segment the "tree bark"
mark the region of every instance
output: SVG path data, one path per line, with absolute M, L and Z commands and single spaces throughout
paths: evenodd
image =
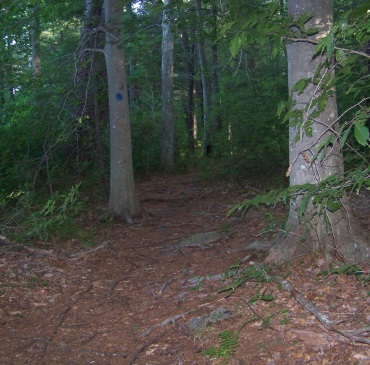
M 129 78 L 135 73 L 135 61 L 132 50 L 129 49 L 127 57 L 128 69 L 128 88 L 129 102 L 130 110 L 132 110 L 132 105 L 137 101 L 138 97 L 138 93 L 137 86 L 136 82 Z M 128 37 L 132 38 L 136 28 L 132 25 L 135 23 L 135 17 L 134 13 L 132 9 L 132 3 L 128 2 L 126 5 L 126 13 L 129 20 L 129 32 Z
M 131 137 L 127 85 L 126 78 L 124 53 L 122 45 L 123 27 L 122 17 L 123 13 L 123 2 L 119 0 L 104 0 L 106 41 L 105 44 L 105 54 L 107 71 L 109 104 L 110 134 L 110 197 L 108 210 L 110 215 L 124 218 L 128 223 L 132 222 L 133 217 L 141 214 L 141 210 L 136 195 L 132 160 Z
M 187 94 L 187 97 L 185 109 L 185 122 L 187 135 L 188 145 L 188 149 L 190 154 L 194 153 L 195 148 L 194 125 L 194 102 L 195 84 L 194 80 L 195 74 L 194 58 L 195 54 L 195 43 L 193 42 L 194 38 L 194 30 L 193 33 L 193 38 L 189 40 L 189 33 L 185 27 L 182 36 L 182 42 L 185 55 L 186 63 Z
M 331 64 L 326 59 L 326 55 L 314 55 L 314 44 L 307 41 L 294 41 L 287 44 L 288 72 L 288 81 L 292 99 L 294 103 L 294 109 L 302 112 L 301 119 L 289 128 L 290 185 L 317 184 L 331 176 L 343 177 L 344 165 L 342 153 L 336 131 L 338 127 L 338 118 L 335 89 L 332 96 L 328 96 L 326 106 L 318 116 L 310 116 L 316 107 L 312 105 L 313 100 L 323 94 L 320 84 L 309 82 L 307 87 L 301 93 L 293 90 L 293 86 L 300 80 L 313 78 L 319 66 L 322 66 L 320 78 L 329 73 L 333 73 Z M 271 252 L 268 260 L 274 260 L 302 254 L 308 252 L 317 251 L 323 253 L 328 262 L 338 255 L 344 259 L 358 262 L 369 259 L 369 243 L 359 227 L 355 223 L 345 198 L 342 201 L 343 207 L 333 212 L 326 207 L 318 214 L 320 207 L 314 207 L 311 201 L 306 208 L 302 221 L 300 211 L 304 196 L 302 195 L 291 201 L 290 210 L 287 226 L 289 230 L 288 237 L 280 237 Z M 303 14 L 310 14 L 314 16 L 306 23 L 306 28 L 315 27 L 319 29 L 318 34 L 309 37 L 309 41 L 316 42 L 327 35 L 333 24 L 333 16 L 332 1 L 310 0 L 289 0 L 288 5 L 288 13 L 296 19 Z M 327 155 L 322 159 L 314 158 L 320 151 L 322 143 L 330 136 L 334 139 L 328 150 Z
M 164 170 L 169 171 L 173 170 L 174 166 L 174 88 L 173 84 L 174 72 L 174 38 L 171 27 L 172 25 L 172 19 L 171 11 L 169 8 L 170 0 L 164 0 L 164 6 L 162 22 L 162 30 L 163 34 L 162 41 L 162 114 L 161 137 L 161 165 Z
M 212 20 L 212 40 L 213 42 L 211 46 L 212 62 L 212 85 L 211 89 L 212 93 L 212 100 L 211 102 L 212 106 L 216 106 L 216 101 L 217 95 L 219 91 L 219 81 L 218 70 L 219 66 L 218 57 L 218 46 L 217 41 L 218 31 L 217 27 L 218 21 L 218 9 L 217 5 L 213 4 L 210 9 Z M 213 130 L 212 134 L 217 132 L 221 130 L 222 126 L 221 119 L 217 108 L 213 108 L 212 119 Z
M 203 32 L 203 28 L 202 5 L 201 0 L 194 0 L 195 2 L 196 12 L 198 20 L 197 33 L 197 45 L 199 61 L 201 76 L 202 84 L 203 106 L 203 136 L 202 145 L 203 155 L 207 155 L 210 151 L 211 148 L 210 143 L 210 135 L 209 117 L 211 101 L 210 94 L 210 84 L 208 74 L 208 69 L 206 59 L 204 39 Z

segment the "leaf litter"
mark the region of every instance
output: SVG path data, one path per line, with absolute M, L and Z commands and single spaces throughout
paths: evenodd
M 266 224 L 267 209 L 251 209 L 242 220 L 237 216 L 226 217 L 226 213 L 234 203 L 243 199 L 240 188 L 227 183 L 207 184 L 198 180 L 194 172 L 175 176 L 155 176 L 139 185 L 139 196 L 143 206 L 149 213 L 148 218 L 130 225 L 118 221 L 98 223 L 99 210 L 93 207 L 80 222 L 81 228 L 95 231 L 94 245 L 86 249 L 83 244 L 75 241 L 62 242 L 48 250 L 29 249 L 20 247 L 13 251 L 4 245 L 0 245 L 0 365 L 33 364 L 192 364 L 323 364 L 370 364 L 370 348 L 368 344 L 359 343 L 328 329 L 310 312 L 299 304 L 292 294 L 275 282 L 246 281 L 227 298 L 219 290 L 229 284 L 237 271 L 262 261 L 264 252 L 250 247 Z M 358 276 L 340 272 L 341 263 L 337 263 L 337 271 L 334 275 L 319 256 L 310 255 L 297 262 L 273 268 L 271 275 L 284 278 L 323 315 L 342 329 L 352 331 L 352 335 L 370 339 L 368 332 L 356 333 L 370 324 L 370 286 Z M 234 333 L 233 341 L 237 341 L 228 358 L 203 355 L 215 353 L 221 356 L 220 337 L 224 333 Z M 370 209 L 362 207 L 357 218 L 367 226 Z M 282 220 L 286 212 L 284 207 L 279 207 L 272 213 Z M 189 328 L 189 324 L 199 321 L 202 325 Z M 227 316 L 215 316 L 221 309 Z M 365 274 L 369 275 L 369 268 L 363 267 Z M 327 275 L 317 275 L 327 269 Z

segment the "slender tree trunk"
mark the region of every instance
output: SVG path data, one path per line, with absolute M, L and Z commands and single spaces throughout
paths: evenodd
M 96 160 L 100 170 L 103 185 L 105 193 L 107 198 L 109 198 L 109 181 L 105 172 L 105 168 L 104 149 L 103 144 L 101 138 L 101 128 L 100 126 L 102 122 L 102 116 L 104 119 L 104 113 L 101 112 L 101 107 L 99 101 L 99 97 L 96 86 L 94 92 L 94 109 L 95 133 L 96 155 Z
M 211 46 L 212 62 L 212 83 L 211 87 L 212 95 L 212 106 L 216 105 L 216 100 L 219 89 L 219 82 L 218 69 L 219 65 L 218 58 L 218 50 L 217 39 L 218 33 L 217 29 L 218 19 L 218 9 L 216 4 L 211 5 L 212 27 L 212 40 L 213 42 Z M 214 132 L 218 132 L 222 128 L 220 116 L 216 108 L 212 114 L 212 123 Z
M 208 69 L 206 59 L 204 39 L 203 32 L 203 26 L 202 7 L 201 0 L 194 0 L 195 4 L 198 21 L 197 32 L 197 37 L 198 53 L 201 76 L 202 84 L 203 106 L 203 138 L 202 143 L 203 155 L 209 154 L 211 148 L 210 143 L 210 134 L 209 117 L 211 101 L 210 94 L 210 86 L 208 74 Z
M 41 75 L 41 53 L 40 36 L 41 32 L 40 27 L 40 21 L 39 16 L 37 12 L 36 11 L 33 15 L 32 23 L 31 28 L 31 35 L 32 53 L 32 57 L 31 61 L 32 65 L 32 69 L 35 76 L 37 76 Z
M 120 216 L 130 223 L 133 217 L 142 213 L 136 196 L 132 161 L 131 137 L 127 85 L 126 78 L 124 53 L 122 45 L 123 27 L 122 19 L 123 11 L 123 2 L 119 0 L 105 0 L 104 3 L 106 35 L 105 50 L 108 84 L 110 129 L 110 188 L 109 213 L 113 216 Z
M 195 69 L 194 65 L 195 47 L 195 43 L 192 41 L 194 39 L 194 31 L 192 40 L 189 40 L 189 34 L 186 28 L 184 28 L 182 36 L 182 43 L 186 61 L 186 69 L 187 91 L 187 99 L 185 109 L 185 123 L 187 134 L 189 154 L 193 154 L 195 148 L 194 127 L 194 85 Z
M 324 92 L 317 83 L 310 83 L 301 93 L 294 91 L 293 87 L 299 80 L 313 78 L 320 64 L 321 68 L 321 78 L 332 71 L 332 66 L 326 59 L 326 55 L 314 55 L 314 45 L 308 42 L 294 41 L 287 45 L 289 87 L 292 99 L 295 103 L 295 109 L 302 112 L 302 116 L 298 124 L 293 125 L 289 128 L 290 176 L 290 185 L 316 184 L 331 176 L 343 177 L 343 158 L 338 139 L 335 131 L 338 127 L 337 122 L 338 117 L 335 90 L 332 95 L 327 97 L 326 106 L 318 116 L 312 117 L 311 113 L 317 108 L 311 106 L 312 101 Z M 344 198 L 342 208 L 333 212 L 326 207 L 322 207 L 321 211 L 309 203 L 304 214 L 304 222 L 299 219 L 305 196 L 300 196 L 291 201 L 290 212 L 287 224 L 290 240 L 285 237 L 275 246 L 268 259 L 273 260 L 312 251 L 318 251 L 323 253 L 328 261 L 332 260 L 335 255 L 340 255 L 344 260 L 363 261 L 369 258 L 369 245 L 361 231 L 353 221 L 348 205 Z M 312 14 L 313 18 L 306 24 L 307 28 L 314 27 L 319 29 L 319 33 L 308 39 L 315 42 L 327 35 L 333 23 L 332 1 L 310 0 L 288 0 L 288 13 L 296 19 L 303 14 Z M 314 158 L 320 150 L 322 144 L 328 137 L 332 137 L 333 141 L 324 159 Z
M 162 38 L 162 114 L 161 137 L 161 165 L 164 170 L 168 171 L 173 170 L 174 166 L 174 93 L 173 89 L 174 65 L 174 38 L 171 27 L 172 19 L 170 8 L 169 10 L 170 0 L 164 0 L 164 6 L 162 24 L 163 37 Z

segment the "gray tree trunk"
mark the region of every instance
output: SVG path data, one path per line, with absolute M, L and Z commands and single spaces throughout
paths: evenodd
M 210 131 L 209 118 L 211 101 L 210 94 L 210 85 L 208 73 L 208 69 L 206 60 L 205 45 L 204 43 L 203 28 L 202 5 L 201 0 L 194 0 L 195 2 L 196 12 L 198 20 L 197 33 L 197 45 L 199 61 L 201 76 L 202 84 L 203 106 L 203 125 L 204 127 L 202 144 L 203 154 L 206 155 L 210 147 L 209 145 L 210 141 Z
M 109 104 L 110 134 L 110 187 L 109 212 L 111 216 L 120 216 L 130 223 L 133 217 L 142 213 L 136 196 L 132 160 L 131 137 L 128 98 L 125 68 L 125 62 L 122 42 L 123 30 L 122 16 L 123 14 L 123 2 L 119 0 L 104 0 L 106 41 L 105 46 L 105 54 L 107 71 Z
M 170 0 L 164 0 L 164 6 L 162 22 L 162 30 L 163 34 L 162 39 L 162 114 L 161 137 L 161 165 L 164 170 L 168 171 L 173 170 L 174 166 L 174 93 L 173 89 L 174 67 L 174 38 L 171 27 L 172 23 L 172 16 L 169 8 Z
M 196 142 L 194 134 L 194 102 L 195 84 L 194 80 L 195 74 L 194 60 L 195 52 L 195 42 L 194 44 L 195 34 L 194 29 L 191 24 L 190 32 L 193 38 L 189 39 L 189 33 L 187 30 L 186 26 L 182 33 L 182 43 L 185 56 L 186 64 L 187 93 L 187 100 L 185 108 L 185 122 L 188 140 L 188 150 L 190 154 L 194 153 Z
M 319 65 L 325 64 L 326 55 L 314 55 L 314 44 L 307 41 L 294 41 L 287 44 L 288 72 L 288 81 L 292 99 L 295 103 L 295 109 L 303 111 L 302 119 L 299 124 L 290 126 L 289 133 L 290 185 L 316 184 L 333 175 L 341 177 L 343 173 L 343 158 L 338 139 L 335 131 L 338 127 L 338 117 L 335 90 L 332 97 L 328 97 L 326 106 L 321 114 L 315 118 L 309 117 L 315 107 L 310 107 L 313 100 L 322 94 L 321 86 L 310 82 L 301 94 L 296 91 L 292 91 L 293 87 L 299 80 L 313 77 Z M 304 217 L 306 222 L 301 222 L 299 218 L 299 210 L 304 196 L 300 196 L 291 202 L 287 228 L 290 229 L 288 237 L 284 237 L 275 247 L 270 254 L 269 260 L 273 260 L 312 251 L 318 251 L 323 253 L 328 261 L 337 255 L 346 260 L 352 260 L 358 262 L 369 258 L 369 245 L 359 228 L 354 222 L 348 206 L 344 198 L 342 208 L 334 212 L 325 209 L 324 215 L 318 215 L 312 204 L 308 205 Z M 296 19 L 303 14 L 312 14 L 313 18 L 306 24 L 306 28 L 315 27 L 319 29 L 319 34 L 309 37 L 309 41 L 316 42 L 327 35 L 333 23 L 332 1 L 312 0 L 288 0 L 288 13 Z M 330 147 L 325 158 L 313 160 L 320 148 L 320 143 L 329 137 L 333 137 L 334 142 Z M 328 73 L 332 72 L 330 64 L 326 63 L 321 72 L 321 77 Z M 311 134 L 305 132 L 306 127 L 311 130 Z M 297 142 L 297 135 L 301 136 Z
M 132 107 L 138 98 L 138 93 L 137 86 L 136 82 L 132 80 L 130 82 L 130 76 L 135 73 L 135 61 L 132 50 L 128 50 L 128 56 L 126 51 L 126 58 L 128 66 L 128 90 L 130 110 L 132 110 Z M 134 13 L 132 9 L 132 2 L 127 2 L 125 8 L 126 6 L 126 13 L 129 19 L 129 32 L 128 37 L 133 37 L 133 32 L 134 34 L 135 28 L 131 25 L 133 25 L 135 21 L 135 17 Z

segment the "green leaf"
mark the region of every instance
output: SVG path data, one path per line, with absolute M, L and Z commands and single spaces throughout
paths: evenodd
M 223 35 L 224 34 L 231 28 L 234 26 L 234 22 L 230 22 L 228 23 L 227 23 L 221 28 L 219 32 Z
M 238 53 L 240 49 L 241 45 L 241 40 L 239 35 L 237 35 L 231 40 L 229 49 L 233 57 L 235 57 Z
M 334 28 L 332 28 L 327 38 L 327 42 L 326 46 L 327 52 L 327 58 L 329 61 L 331 60 L 334 48 L 334 40 L 333 42 L 334 34 Z
M 306 30 L 306 34 L 309 36 L 311 36 L 316 34 L 320 31 L 319 30 L 318 28 L 310 28 Z
M 340 146 L 342 150 L 344 146 L 348 137 L 349 133 L 351 130 L 351 125 L 350 127 L 346 129 L 344 133 L 340 136 Z
M 311 197 L 311 195 L 307 192 L 305 196 L 303 198 L 299 207 L 299 217 L 301 220 L 303 216 L 306 210 L 306 209 Z
M 368 128 L 363 125 L 356 123 L 355 126 L 354 132 L 357 142 L 364 146 L 368 145 L 367 144 L 367 140 L 369 139 L 369 132 Z
M 301 14 L 297 20 L 298 23 L 300 24 L 304 24 L 308 22 L 309 20 L 313 18 L 313 15 L 311 14 L 302 14 L 302 16 Z
M 329 210 L 329 211 L 334 212 L 341 208 L 342 204 L 340 201 L 334 201 L 328 200 L 327 205 L 327 206 Z
M 266 301 L 270 301 L 274 300 L 274 296 L 271 294 L 267 294 L 269 295 L 265 295 L 261 296 L 261 298 L 259 299 Z
M 293 91 L 297 91 L 299 94 L 303 94 L 302 93 L 308 85 L 309 83 L 309 79 L 301 79 L 294 85 L 292 89 Z

